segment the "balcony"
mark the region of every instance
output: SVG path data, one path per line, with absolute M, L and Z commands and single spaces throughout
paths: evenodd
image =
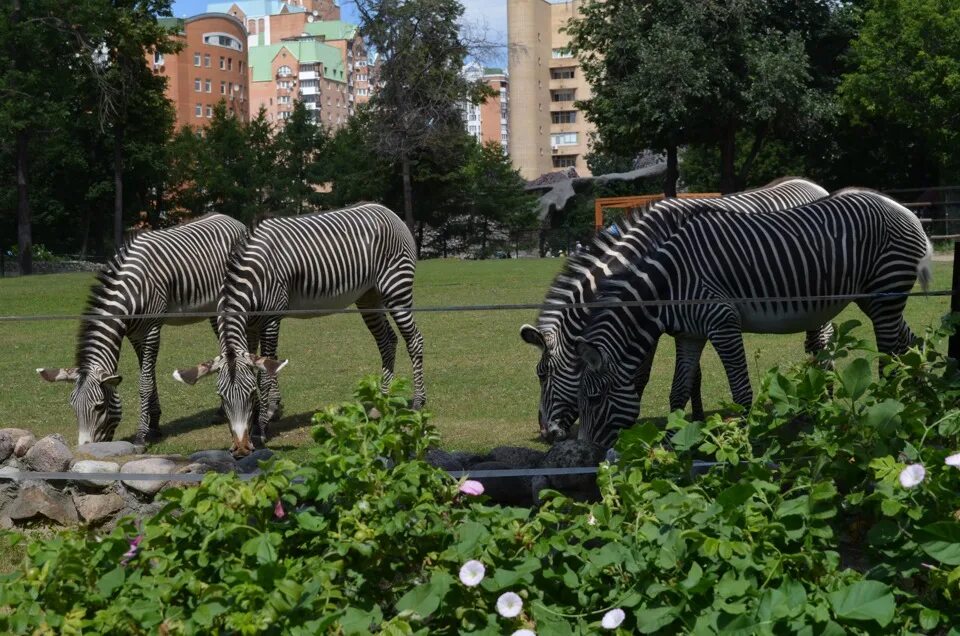
M 302 71 L 298 73 L 298 78 L 301 80 L 316 80 L 320 77 L 316 71 Z
M 315 95 L 319 94 L 319 88 L 315 86 L 301 86 L 300 94 L 304 96 Z
M 311 111 L 315 111 L 320 109 L 318 103 L 314 102 L 304 102 L 304 106 L 306 110 Z

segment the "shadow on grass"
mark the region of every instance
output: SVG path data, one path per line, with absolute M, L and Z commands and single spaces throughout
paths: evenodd
M 161 440 L 164 442 L 174 441 L 177 437 L 202 429 L 213 428 L 219 426 L 224 426 L 222 419 L 217 416 L 218 408 L 211 408 L 191 415 L 167 422 L 161 420 L 160 429 L 162 436 Z M 133 442 L 133 436 L 129 436 L 128 440 Z

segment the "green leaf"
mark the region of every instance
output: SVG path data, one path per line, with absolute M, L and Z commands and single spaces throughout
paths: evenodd
M 918 534 L 917 539 L 920 546 L 928 555 L 947 565 L 960 565 L 960 523 L 944 521 L 934 523 L 922 528 Z
M 409 610 L 423 618 L 427 617 L 437 610 L 452 585 L 453 579 L 450 575 L 444 572 L 437 572 L 431 578 L 430 582 L 416 587 L 409 591 L 397 602 L 396 607 L 398 611 Z
M 718 502 L 722 505 L 725 510 L 735 509 L 741 506 L 752 497 L 756 490 L 752 484 L 746 483 L 742 483 L 730 487 L 721 492 L 717 498 Z
M 863 358 L 857 358 L 846 367 L 841 374 L 841 380 L 845 389 L 847 396 L 854 400 L 862 396 L 871 383 L 872 378 L 872 374 L 869 362 Z
M 883 627 L 890 623 L 893 618 L 896 608 L 894 597 L 889 586 L 877 581 L 866 580 L 858 582 L 829 594 L 828 598 L 834 611 L 839 618 L 855 620 L 873 620 Z
M 242 553 L 249 555 L 255 555 L 259 564 L 265 564 L 275 562 L 278 557 L 277 549 L 274 543 L 279 543 L 280 539 L 278 536 L 272 533 L 261 533 L 247 541 L 243 544 Z
M 112 570 L 103 575 L 97 583 L 97 587 L 100 594 L 106 598 L 111 597 L 115 590 L 119 589 L 123 584 L 125 579 L 125 572 L 123 567 L 117 566 Z
M 348 607 L 345 611 L 339 622 L 345 636 L 350 636 L 371 633 L 371 626 L 379 625 L 383 619 L 382 613 L 379 606 L 374 606 L 371 611 L 364 610 L 360 608 L 352 607 Z
M 199 605 L 195 608 L 192 614 L 192 618 L 200 625 L 208 628 L 212 626 L 216 617 L 228 611 L 228 607 L 216 601 L 213 601 Z
M 647 608 L 641 609 L 636 611 L 637 632 L 646 634 L 653 633 L 659 630 L 673 622 L 675 618 L 676 608 L 672 607 L 662 607 L 658 608 Z
M 881 510 L 883 514 L 889 517 L 896 517 L 904 509 L 904 505 L 899 501 L 895 499 L 888 499 L 883 500 L 881 504 Z
M 926 631 L 931 631 L 939 624 L 941 616 L 939 611 L 927 608 L 924 608 L 920 614 L 920 623 L 922 628 Z
M 679 451 L 684 451 L 688 450 L 701 441 L 701 436 L 702 423 L 698 422 L 688 422 L 682 429 L 678 431 L 672 436 L 671 441 L 674 448 Z
M 695 560 L 689 570 L 686 578 L 681 583 L 681 587 L 688 590 L 696 586 L 701 580 L 703 575 L 703 571 L 700 565 Z
M 867 410 L 865 414 L 865 424 L 869 427 L 876 430 L 881 433 L 885 433 L 890 431 L 892 426 L 899 422 L 899 415 L 905 408 L 901 402 L 891 399 L 887 399 L 882 402 L 871 405 Z
M 896 540 L 899 534 L 899 528 L 895 522 L 888 520 L 881 520 L 873 525 L 867 534 L 870 544 L 874 546 L 881 546 L 888 545 Z M 884 503 L 890 500 L 885 500 Z

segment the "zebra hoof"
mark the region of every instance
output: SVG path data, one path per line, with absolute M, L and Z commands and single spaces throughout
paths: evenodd
M 141 445 L 146 445 L 158 442 L 162 439 L 162 433 L 158 430 L 150 430 L 145 434 L 138 434 L 135 438 L 135 443 Z

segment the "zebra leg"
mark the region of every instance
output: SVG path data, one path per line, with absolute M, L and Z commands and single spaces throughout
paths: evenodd
M 405 341 L 408 353 L 412 363 L 414 386 L 413 408 L 419 411 L 426 403 L 426 396 L 423 373 L 423 338 L 421 333 L 413 319 L 412 312 L 405 308 L 410 306 L 409 302 L 404 304 L 389 301 L 384 303 L 391 309 L 392 317 Z M 394 307 L 404 307 L 404 309 L 394 309 Z
M 659 337 L 653 344 L 648 355 L 639 367 L 635 381 L 636 392 L 638 397 L 638 401 L 642 402 L 642 398 L 651 376 L 652 366 L 659 341 Z
M 361 311 L 361 315 L 368 329 L 375 339 L 382 360 L 382 376 L 381 391 L 386 395 L 394 378 L 394 368 L 396 355 L 397 337 L 385 314 L 380 312 L 364 312 L 363 309 L 381 308 L 380 296 L 374 289 L 359 298 L 356 304 Z
M 161 411 L 156 383 L 156 362 L 159 348 L 160 330 L 160 324 L 149 327 L 143 339 L 131 340 L 138 357 L 140 369 L 138 388 L 140 400 L 140 410 L 136 437 L 138 442 L 157 441 L 161 436 L 159 425 Z
M 857 303 L 861 310 L 869 317 L 872 322 L 879 352 L 894 355 L 902 354 L 912 345 L 916 337 L 903 319 L 903 313 L 906 303 L 906 298 L 863 299 Z M 880 367 L 881 375 L 883 371 L 881 362 Z
M 694 398 L 693 413 L 694 420 L 703 420 L 703 412 L 702 401 L 699 391 L 700 360 L 706 339 L 679 335 L 675 337 L 676 343 L 676 359 L 675 372 L 670 397 L 670 407 L 671 411 L 685 408 L 688 401 Z M 694 387 L 698 392 L 697 396 L 693 395 Z
M 217 410 L 213 418 L 213 423 L 216 424 L 226 423 L 227 420 L 223 405 L 221 400 Z M 215 316 L 209 318 L 209 322 L 213 330 L 215 338 L 219 345 L 219 332 L 217 324 L 217 319 Z
M 719 355 L 727 376 L 734 402 L 746 408 L 751 406 L 753 398 L 739 317 L 731 308 L 717 308 L 724 310 L 717 325 L 708 331 L 710 341 Z
M 261 371 L 258 378 L 260 397 L 260 406 L 258 418 L 258 424 L 263 444 L 267 442 L 268 426 L 269 422 L 279 419 L 282 412 L 279 384 L 276 376 Z M 271 318 L 259 329 L 253 324 L 247 335 L 248 341 L 248 348 L 251 352 L 255 351 L 259 342 L 260 355 L 267 357 L 276 358 L 278 346 L 280 318 Z
M 833 336 L 835 330 L 833 324 L 828 322 L 816 330 L 807 331 L 805 335 L 804 346 L 805 353 L 811 356 L 815 356 L 821 351 L 827 349 L 830 340 Z M 825 370 L 833 369 L 834 366 L 832 361 L 827 361 L 822 365 Z

